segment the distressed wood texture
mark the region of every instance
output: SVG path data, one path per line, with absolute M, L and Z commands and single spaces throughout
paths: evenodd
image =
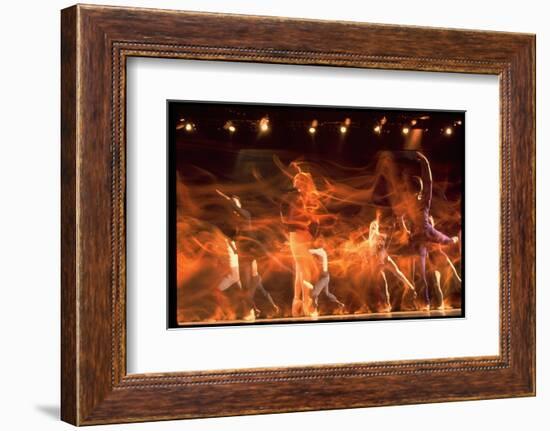
M 534 35 L 244 16 L 78 5 L 62 11 L 62 155 L 62 420 L 78 425 L 198 417 L 358 407 L 535 395 L 535 39 Z M 500 76 L 501 134 L 501 220 L 494 220 L 501 225 L 501 255 L 500 306 L 500 354 L 495 356 L 286 368 L 127 375 L 125 343 L 125 90 L 125 66 L 128 56 L 141 56 L 211 60 L 343 66 L 350 67 L 494 74 Z

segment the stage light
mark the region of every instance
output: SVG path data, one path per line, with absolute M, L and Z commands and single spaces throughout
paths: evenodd
M 455 123 L 458 125 L 462 125 L 462 121 L 460 120 L 459 120 Z
M 236 131 L 236 128 L 231 121 L 227 121 L 224 125 L 223 128 L 228 131 L 228 132 L 232 134 L 233 133 Z
M 453 131 L 451 127 L 447 127 L 444 131 L 444 133 L 448 136 L 452 135 Z
M 259 123 L 259 127 L 260 131 L 265 133 L 266 132 L 269 130 L 269 119 L 266 117 L 265 117 L 261 119 Z
M 314 119 L 311 123 L 310 127 L 309 127 L 308 131 L 312 136 L 316 133 L 318 124 L 318 120 Z
M 402 129 L 402 133 L 405 135 L 407 135 L 410 131 L 411 130 L 407 127 L 403 127 Z
M 345 127 L 346 126 L 349 126 L 351 124 L 351 120 L 350 118 L 346 118 L 344 122 Z
M 416 125 L 417 124 L 417 120 L 416 119 L 412 119 L 414 120 L 410 120 L 412 121 L 410 122 L 412 126 Z
M 188 132 L 191 132 L 193 129 L 194 128 L 192 124 L 191 123 L 187 123 L 185 126 L 185 130 Z
M 380 125 L 376 125 L 374 128 L 374 132 L 378 134 L 382 133 L 381 132 L 381 127 Z
M 347 133 L 347 127 L 345 126 L 341 126 L 340 129 L 340 133 L 343 135 Z

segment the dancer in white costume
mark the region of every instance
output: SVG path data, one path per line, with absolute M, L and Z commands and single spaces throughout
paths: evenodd
M 257 258 L 261 255 L 262 251 L 254 230 L 252 224 L 251 212 L 243 208 L 240 198 L 236 196 L 229 197 L 219 190 L 216 190 L 218 194 L 228 201 L 231 205 L 232 213 L 236 217 L 234 229 L 234 236 L 235 240 L 232 240 L 228 248 L 230 264 L 230 273 L 222 281 L 220 285 L 222 287 L 229 283 L 237 283 L 243 291 L 243 300 L 245 308 L 249 310 L 245 318 L 252 319 L 260 315 L 262 311 L 256 306 L 255 299 L 256 292 L 260 292 L 266 298 L 276 313 L 281 311 L 268 291 L 264 288 L 261 276 L 258 271 Z
M 242 288 L 239 275 L 239 270 L 238 255 L 236 251 L 236 246 L 234 241 L 227 239 L 225 239 L 227 245 L 227 249 L 229 266 L 229 271 L 224 277 L 218 285 L 218 289 L 221 291 L 225 291 L 230 287 L 235 284 L 240 288 Z

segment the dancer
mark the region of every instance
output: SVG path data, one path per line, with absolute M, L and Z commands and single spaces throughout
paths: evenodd
M 225 239 L 229 261 L 229 272 L 225 275 L 221 281 L 218 286 L 218 290 L 225 291 L 232 286 L 235 285 L 240 289 L 242 288 L 239 275 L 239 270 L 238 257 L 236 249 L 235 241 L 231 240 Z
M 433 269 L 436 287 L 439 298 L 439 304 L 438 309 L 442 310 L 446 308 L 451 308 L 446 306 L 446 299 L 441 284 L 442 272 L 444 269 L 443 265 L 447 267 L 447 273 L 450 273 L 450 277 L 456 280 L 460 284 L 462 283 L 462 279 L 457 270 L 454 264 L 450 258 L 445 252 L 439 243 L 433 250 L 435 254 L 441 255 L 443 264 Z M 433 216 L 430 216 L 430 222 L 433 227 L 435 227 L 435 222 Z M 446 276 L 447 280 L 450 278 Z
M 388 253 L 386 245 L 387 239 L 387 235 L 380 232 L 380 227 L 381 211 L 377 210 L 375 219 L 370 223 L 369 230 L 369 236 L 364 242 L 366 249 L 366 258 L 371 263 L 371 267 L 373 268 L 378 279 L 378 283 L 383 286 L 385 298 L 385 305 L 384 312 L 391 312 L 392 308 L 386 273 L 387 270 L 394 274 L 403 284 L 405 289 L 413 292 L 414 297 L 416 297 L 416 292 L 413 284 L 407 278 L 395 262 Z
M 456 244 L 458 241 L 458 237 L 449 237 L 435 228 L 430 221 L 430 214 L 432 195 L 432 173 L 428 159 L 421 152 L 416 152 L 415 155 L 420 164 L 421 177 L 414 177 L 418 183 L 419 191 L 416 193 L 412 207 L 411 220 L 413 225 L 411 233 L 411 242 L 419 258 L 420 276 L 425 302 L 425 309 L 430 310 L 430 297 L 428 283 L 426 273 L 426 262 L 428 255 L 428 244 Z
M 328 258 L 324 249 L 315 245 L 315 241 L 320 239 L 319 236 L 324 209 L 320 199 L 320 194 L 317 189 L 310 173 L 303 172 L 300 167 L 294 164 L 299 172 L 291 178 L 294 190 L 287 196 L 285 208 L 281 208 L 281 217 L 288 230 L 290 248 L 294 263 L 294 293 L 292 307 L 292 316 L 296 317 L 301 315 L 310 316 L 315 313 L 315 306 L 317 299 L 314 295 L 314 289 L 317 284 L 317 296 L 323 291 L 327 292 L 329 279 L 328 272 Z M 321 272 L 315 261 L 314 255 L 327 257 L 326 264 Z
M 218 190 L 215 191 L 230 203 L 233 214 L 237 216 L 234 226 L 234 239 L 231 249 L 234 254 L 233 261 L 236 261 L 237 269 L 232 268 L 231 275 L 227 281 L 223 280 L 222 283 L 231 281 L 235 282 L 236 277 L 244 292 L 244 299 L 245 307 L 251 310 L 248 315 L 254 314 L 254 317 L 258 317 L 261 313 L 255 302 L 256 293 L 259 292 L 266 298 L 277 314 L 281 311 L 268 291 L 264 288 L 261 276 L 258 271 L 257 259 L 261 256 L 261 251 L 260 244 L 256 237 L 252 224 L 252 220 L 250 212 L 243 208 L 239 197 L 234 195 L 230 197 Z
M 313 304 L 315 308 L 314 314 L 317 312 L 318 304 L 318 299 L 321 293 L 324 293 L 327 298 L 332 302 L 342 309 L 345 309 L 345 304 L 339 301 L 337 297 L 329 290 L 330 275 L 328 271 L 328 256 L 326 252 L 323 248 L 316 248 L 308 250 L 311 254 L 317 256 L 321 259 L 322 271 L 320 275 L 318 280 L 313 287 L 312 294 Z
M 250 307 L 247 301 L 243 301 L 243 289 L 239 274 L 239 261 L 235 241 L 227 238 L 225 240 L 227 248 L 228 261 L 229 265 L 229 272 L 226 274 L 218 285 L 218 290 L 224 294 L 224 295 L 231 304 L 237 303 L 239 305 L 235 309 L 235 316 L 246 321 L 251 321 L 255 320 L 255 314 L 254 309 Z

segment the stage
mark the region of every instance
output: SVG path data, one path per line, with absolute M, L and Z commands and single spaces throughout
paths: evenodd
M 365 321 L 401 320 L 410 319 L 445 318 L 454 318 L 462 316 L 462 309 L 449 309 L 439 310 L 435 310 L 419 310 L 388 312 L 380 312 L 353 314 L 342 314 L 322 315 L 310 317 L 283 317 L 263 318 L 259 317 L 254 320 L 228 320 L 192 322 L 178 325 L 181 328 L 186 328 L 212 326 L 247 325 L 284 324 L 307 323 L 329 323 L 342 322 Z

